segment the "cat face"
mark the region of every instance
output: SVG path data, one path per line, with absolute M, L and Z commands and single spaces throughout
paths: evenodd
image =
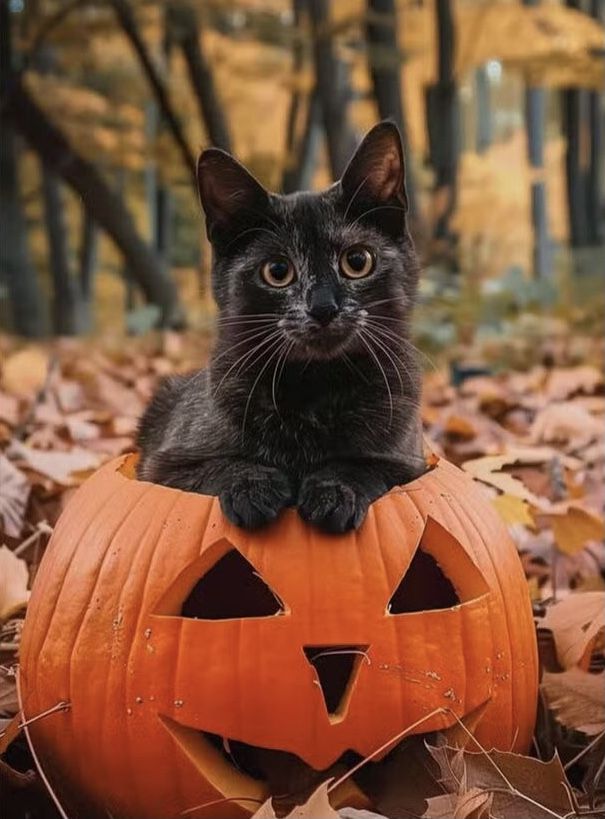
M 214 148 L 202 153 L 198 168 L 201 201 L 205 211 L 208 234 L 214 248 L 213 291 L 221 311 L 220 332 L 279 347 L 289 359 L 331 359 L 348 352 L 362 352 L 380 343 L 376 322 L 380 322 L 384 328 L 394 332 L 397 319 L 404 322 L 413 302 L 417 277 L 417 261 L 406 227 L 407 204 L 404 187 L 403 155 L 398 131 L 388 122 L 375 127 L 363 141 L 340 181 L 322 193 L 300 193 L 284 196 L 268 193 L 238 162 Z

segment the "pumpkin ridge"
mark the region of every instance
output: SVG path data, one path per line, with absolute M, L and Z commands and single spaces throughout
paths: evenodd
M 511 637 L 512 633 L 518 634 L 520 630 L 517 618 L 518 610 L 515 605 L 503 607 L 504 617 L 506 624 L 507 640 L 506 640 L 508 659 L 508 672 L 511 677 L 512 689 L 508 697 L 510 714 L 511 726 L 519 724 L 520 720 L 516 717 L 519 683 L 521 683 L 521 694 L 527 687 L 527 679 L 519 680 L 516 671 L 513 667 L 513 661 L 510 653 Z M 481 539 L 485 540 L 484 534 L 475 521 L 470 517 L 463 504 L 453 497 L 460 513 Z M 504 600 L 504 593 L 499 573 L 496 568 L 494 555 L 488 551 L 488 558 L 492 564 L 500 596 Z M 496 540 L 499 533 L 491 531 L 493 526 L 489 526 L 489 534 L 497 536 L 491 540 Z M 464 482 L 459 480 L 458 475 L 452 475 L 457 482 L 464 486 Z M 522 704 L 521 708 L 524 713 L 525 709 Z M 477 490 L 473 482 L 473 490 Z M 511 623 L 511 618 L 517 622 Z M 525 679 L 525 673 L 521 676 Z M 524 702 L 525 697 L 521 697 Z
M 50 570 L 43 573 L 44 585 L 37 584 L 31 594 L 45 603 L 37 607 L 31 607 L 35 614 L 30 631 L 33 642 L 35 635 L 39 635 L 35 647 L 28 656 L 35 658 L 39 657 L 47 635 L 52 626 L 52 622 L 58 601 L 62 592 L 71 561 L 63 556 L 62 551 L 58 546 L 59 541 L 63 528 L 69 528 L 69 523 L 66 517 L 64 524 L 59 521 L 50 539 L 43 559 L 49 562 Z M 65 565 L 61 579 L 53 601 L 48 600 L 48 588 L 53 582 L 56 572 L 56 564 L 59 558 L 63 558 Z M 49 621 L 45 625 L 44 629 L 37 629 L 38 620 L 46 611 L 46 607 L 51 607 L 52 611 Z M 78 537 L 73 539 L 75 545 L 71 554 L 75 552 L 82 533 Z M 108 495 L 108 499 L 118 492 L 110 491 Z M 71 501 L 80 500 L 78 492 Z M 92 521 L 83 524 L 83 532 L 87 527 Z M 84 497 L 79 504 L 84 505 Z
M 99 565 L 94 569 L 95 579 L 90 591 L 87 602 L 82 602 L 81 614 L 75 634 L 70 642 L 70 655 L 66 678 L 67 696 L 68 701 L 72 701 L 74 666 L 74 658 L 77 652 L 78 644 L 84 624 L 90 615 L 90 606 L 100 581 L 105 564 L 111 549 L 114 538 L 144 497 L 149 494 L 149 487 L 142 487 L 134 502 L 125 515 L 117 524 L 115 528 L 106 538 L 106 545 L 101 557 Z M 86 760 L 81 758 L 75 763 L 77 768 L 82 764 L 86 764 Z M 106 666 L 108 668 L 110 664 L 108 662 Z
M 132 765 L 132 760 L 136 759 L 136 743 L 133 739 L 132 733 L 133 727 L 132 720 L 121 718 L 125 728 L 127 745 L 135 750 L 135 753 L 127 754 L 129 769 L 129 782 L 139 797 L 138 779 Z M 131 561 L 131 572 L 135 569 L 137 561 L 146 545 L 146 538 L 154 523 L 154 516 L 150 516 L 144 530 Z M 137 632 L 141 615 L 139 613 L 128 634 L 129 646 L 125 664 L 126 670 L 130 667 L 133 649 L 135 645 Z M 112 669 L 108 663 L 106 680 L 104 704 L 107 705 L 109 694 L 116 695 L 115 687 L 109 685 L 110 676 Z M 125 708 L 128 699 L 127 694 L 128 687 L 127 678 L 123 678 L 124 685 L 120 685 L 117 694 L 121 699 Z M 122 584 L 118 598 L 118 611 L 122 604 L 126 584 Z M 177 495 L 170 508 L 171 512 L 178 501 Z M 145 572 L 144 587 L 150 573 Z M 103 733 L 104 722 L 101 722 L 101 738 Z

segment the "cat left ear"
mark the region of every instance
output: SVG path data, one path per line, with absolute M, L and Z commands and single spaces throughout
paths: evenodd
M 402 142 L 399 131 L 393 122 L 383 121 L 372 128 L 367 134 L 349 163 L 341 179 L 341 185 L 348 204 L 356 200 L 366 201 L 371 200 L 380 203 L 396 200 L 407 210 L 408 206 L 405 184 L 405 166 Z
M 211 242 L 230 236 L 243 225 L 257 222 L 262 219 L 269 202 L 268 193 L 258 181 L 248 172 L 246 168 L 229 154 L 217 148 L 209 148 L 202 152 L 197 162 L 197 176 L 200 201 L 206 217 L 206 225 L 208 237 Z

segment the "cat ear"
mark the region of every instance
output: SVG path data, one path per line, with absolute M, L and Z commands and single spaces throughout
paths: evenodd
M 258 181 L 248 172 L 246 168 L 229 154 L 217 148 L 209 148 L 202 152 L 197 162 L 197 176 L 200 201 L 206 217 L 207 234 L 210 241 L 229 235 L 246 224 L 258 222 L 263 217 L 269 201 L 268 193 Z
M 366 201 L 370 200 L 380 203 L 396 200 L 407 210 L 408 205 L 405 187 L 405 166 L 402 142 L 399 131 L 393 122 L 383 121 L 375 126 L 368 132 L 350 161 L 341 179 L 342 189 L 348 204 L 356 200 Z

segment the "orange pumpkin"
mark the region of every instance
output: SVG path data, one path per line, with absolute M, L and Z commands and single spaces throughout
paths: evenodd
M 21 684 L 25 716 L 29 718 L 66 699 L 71 710 L 51 715 L 31 725 L 32 741 L 57 792 L 85 799 L 87 819 L 95 813 L 135 819 L 176 817 L 200 804 L 214 803 L 185 815 L 196 817 L 244 817 L 271 792 L 263 776 L 236 762 L 238 755 L 269 748 L 295 756 L 314 769 L 325 770 L 350 750 L 367 757 L 410 725 L 415 733 L 444 729 L 460 733 L 457 717 L 464 720 L 484 747 L 523 751 L 528 747 L 534 723 L 537 685 L 535 637 L 526 585 L 516 551 L 498 517 L 467 475 L 442 460 L 430 473 L 374 502 L 360 531 L 335 538 L 309 527 L 290 509 L 270 528 L 251 533 L 230 525 L 222 516 L 216 499 L 134 480 L 132 456 L 107 464 L 81 488 L 60 519 L 35 582 L 24 629 L 21 656 Z

